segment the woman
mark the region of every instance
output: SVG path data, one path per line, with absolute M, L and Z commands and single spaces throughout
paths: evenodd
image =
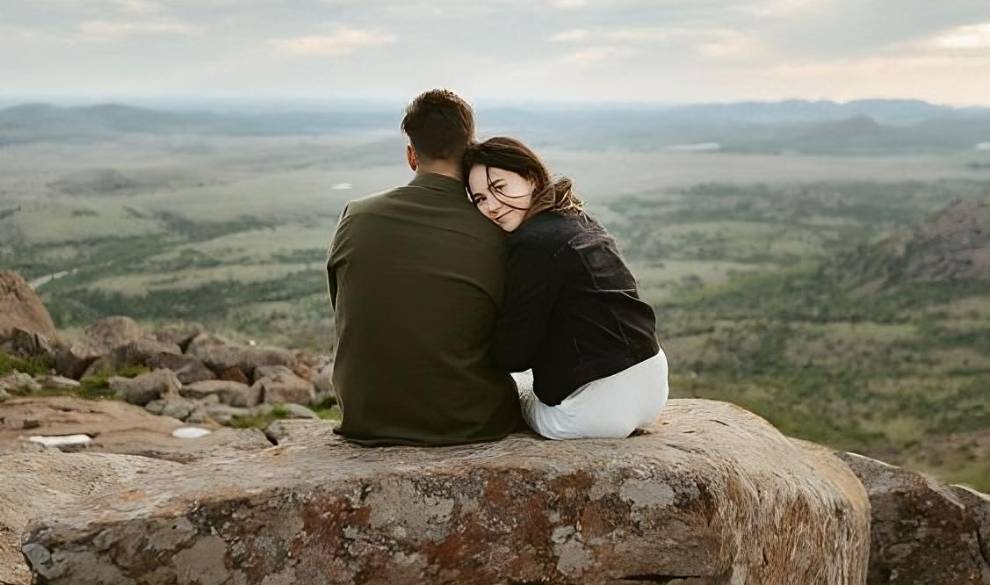
M 622 438 L 655 419 L 667 401 L 667 361 L 655 335 L 655 315 L 648 304 L 639 299 L 636 282 L 617 250 L 616 244 L 603 227 L 586 213 L 568 178 L 552 180 L 545 165 L 533 151 L 513 138 L 497 137 L 469 147 L 462 168 L 471 199 L 482 213 L 507 232 L 508 259 L 504 303 L 494 333 L 493 352 L 497 365 L 513 372 L 533 369 L 533 388 L 519 390 L 524 418 L 533 430 L 548 438 Z

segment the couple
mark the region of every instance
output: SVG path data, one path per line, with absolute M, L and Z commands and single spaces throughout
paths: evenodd
M 335 312 L 337 338 L 333 382 L 344 418 L 335 432 L 364 445 L 443 445 L 497 440 L 526 425 L 546 438 L 622 438 L 657 418 L 667 399 L 667 360 L 655 336 L 655 316 L 650 306 L 638 298 L 636 282 L 604 228 L 584 212 L 568 178 L 553 180 L 537 155 L 516 139 L 500 137 L 474 144 L 473 110 L 464 100 L 448 90 L 432 90 L 417 96 L 407 108 L 401 127 L 408 137 L 407 160 L 416 177 L 407 185 L 349 203 L 341 214 L 327 264 L 329 292 Z M 517 373 L 532 370 L 532 387 Z

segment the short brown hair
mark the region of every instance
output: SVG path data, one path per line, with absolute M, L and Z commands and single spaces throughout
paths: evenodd
M 535 152 L 520 141 L 510 137 L 493 137 L 483 142 L 470 145 L 462 159 L 462 170 L 466 185 L 471 169 L 476 165 L 482 165 L 487 168 L 492 167 L 516 173 L 534 184 L 534 189 L 530 207 L 526 209 L 524 220 L 544 211 L 565 215 L 580 215 L 583 211 L 583 203 L 574 192 L 571 179 L 564 177 L 553 178 L 545 164 Z M 489 187 L 497 197 L 498 190 L 494 188 L 489 175 L 488 179 Z M 520 209 L 503 200 L 499 199 L 505 206 Z
M 433 89 L 420 94 L 407 107 L 401 125 L 402 131 L 408 136 L 417 155 L 428 160 L 460 160 L 468 144 L 473 141 L 475 129 L 473 111 L 468 103 L 452 91 L 445 89 Z

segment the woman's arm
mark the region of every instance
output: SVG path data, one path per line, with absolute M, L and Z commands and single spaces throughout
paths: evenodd
M 500 368 L 510 371 L 523 371 L 531 368 L 537 356 L 543 348 L 547 338 L 551 312 L 559 294 L 562 280 L 562 268 L 551 252 L 533 242 L 521 242 L 510 247 L 507 265 L 504 300 L 496 325 L 493 346 L 494 360 Z

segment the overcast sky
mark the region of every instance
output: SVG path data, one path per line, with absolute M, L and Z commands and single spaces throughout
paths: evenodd
M 404 99 L 428 87 L 450 87 L 475 100 L 701 102 L 797 98 L 846 100 L 869 97 L 908 97 L 960 105 L 990 105 L 990 0 L 430 0 L 0 0 L 0 95 L 86 96 L 105 99 L 133 96 L 236 97 L 246 99 L 293 97 Z

